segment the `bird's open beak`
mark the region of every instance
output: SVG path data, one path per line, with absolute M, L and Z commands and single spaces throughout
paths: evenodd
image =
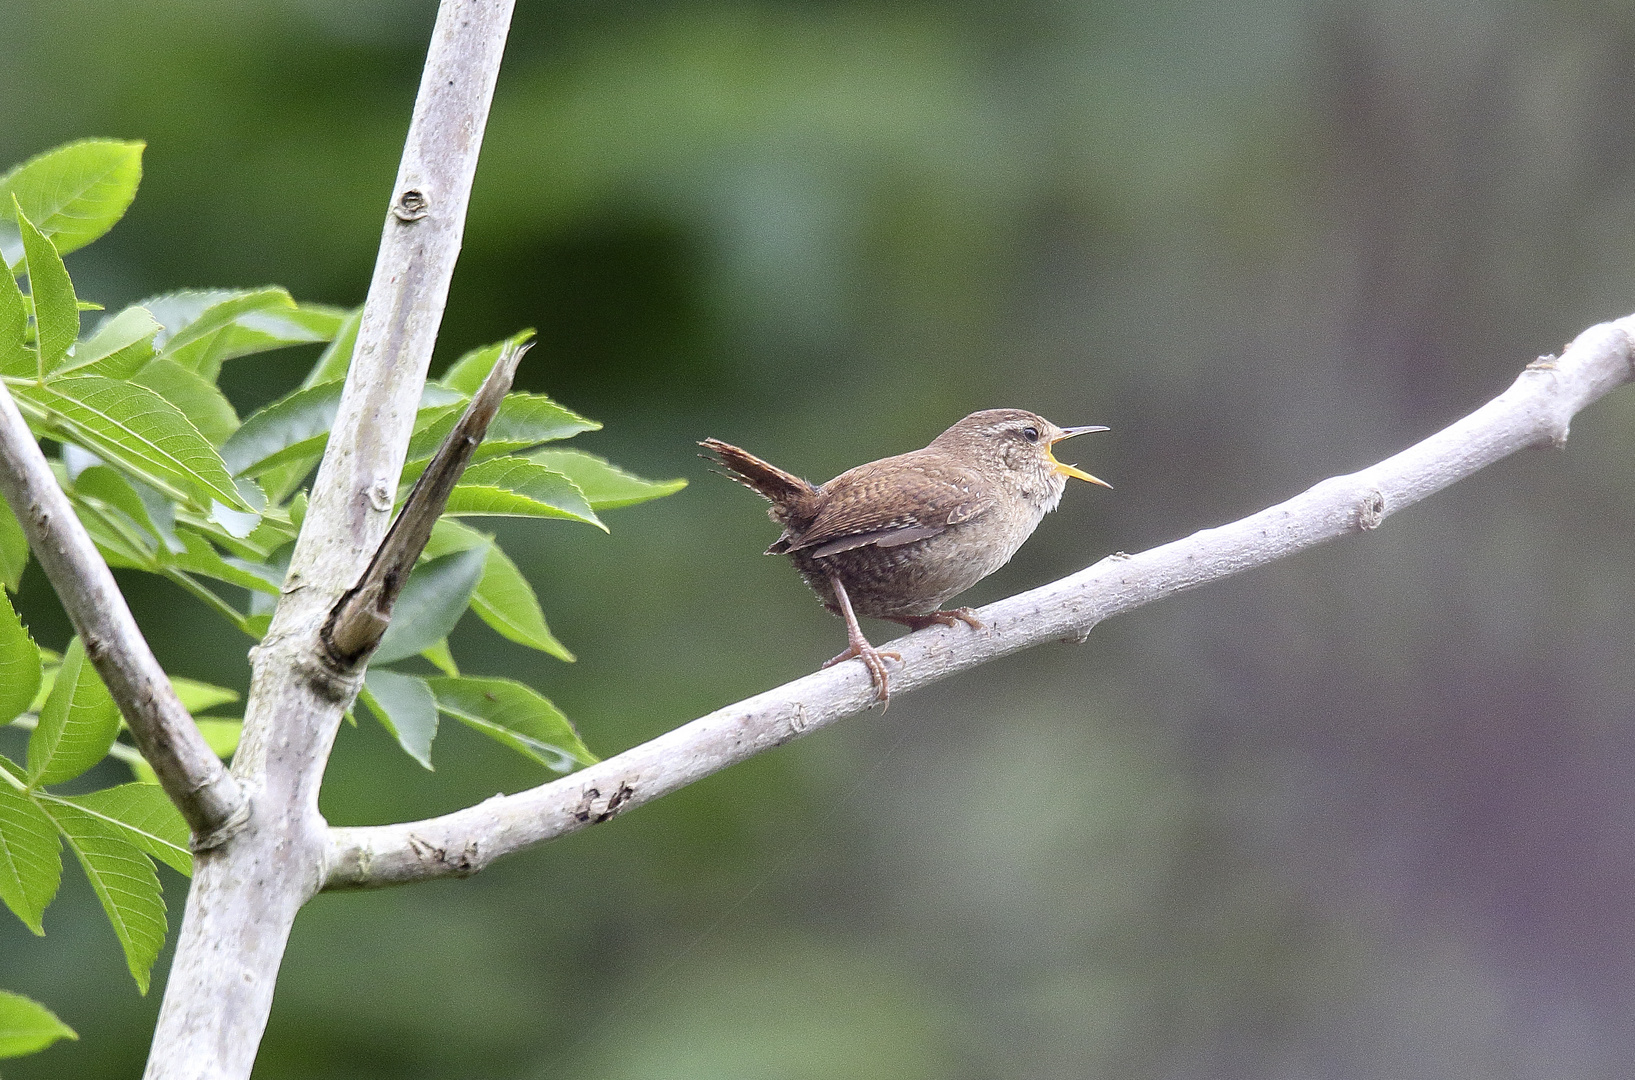
M 1047 448 L 1047 456 L 1058 474 L 1083 480 L 1111 489 L 1112 485 L 1072 465 L 1062 463 L 1056 460 L 1051 450 Z M 1058 429 L 1059 433 L 1050 440 L 1051 448 L 1057 442 L 1083 434 L 1109 430 L 1107 426 L 1096 425 Z

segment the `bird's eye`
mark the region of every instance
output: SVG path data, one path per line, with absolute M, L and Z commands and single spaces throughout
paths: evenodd
M 1031 443 L 1037 443 L 1040 437 L 1040 431 L 1035 427 L 1029 426 L 1022 429 L 1023 436 Z

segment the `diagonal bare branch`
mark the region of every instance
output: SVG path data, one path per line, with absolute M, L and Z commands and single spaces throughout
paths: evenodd
M 418 479 L 360 581 L 337 604 L 323 630 L 323 638 L 333 660 L 342 665 L 354 665 L 377 646 L 389 624 L 393 607 L 451 494 L 510 389 L 518 364 L 532 343 L 512 344 L 503 348 L 492 369 Z
M 1375 529 L 1386 517 L 1527 446 L 1564 445 L 1572 416 L 1633 376 L 1635 315 L 1585 330 L 1559 358 L 1540 357 L 1499 397 L 1427 439 L 1367 469 L 1321 482 L 1293 498 L 1241 519 L 1135 555 L 1116 554 L 1068 577 L 980 609 L 985 631 L 937 628 L 911 634 L 895 643 L 904 664 L 892 677 L 898 695 L 1025 648 L 1052 641 L 1083 641 L 1098 622 L 1164 597 L 1259 566 L 1339 536 Z M 436 818 L 397 825 L 330 829 L 325 889 L 369 888 L 480 871 L 496 858 L 605 820 L 767 750 L 864 710 L 874 702 L 874 687 L 860 664 L 845 664 L 803 678 L 717 711 L 569 777 Z
M 116 701 L 143 754 L 191 828 L 196 850 L 206 850 L 224 841 L 248 816 L 247 796 L 203 738 L 147 644 L 105 562 L 79 520 L 9 392 L 0 383 L 0 489 L 22 526 L 31 547 L 85 645 L 86 653 Z

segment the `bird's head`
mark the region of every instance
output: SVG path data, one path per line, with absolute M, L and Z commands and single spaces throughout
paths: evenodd
M 994 409 L 974 413 L 962 419 L 941 434 L 933 443 L 980 463 L 997 465 L 1026 485 L 1029 480 L 1040 479 L 1058 496 L 1068 476 L 1110 488 L 1110 484 L 1072 465 L 1059 462 L 1052 451 L 1056 443 L 1081 434 L 1108 430 L 1106 426 L 1097 425 L 1062 428 L 1032 412 L 1016 409 Z

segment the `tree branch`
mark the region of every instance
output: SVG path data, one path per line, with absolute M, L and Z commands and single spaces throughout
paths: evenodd
M 532 344 L 507 344 L 455 426 L 451 429 L 416 482 L 360 580 L 335 606 L 321 634 L 332 661 L 341 666 L 356 665 L 378 645 L 390 622 L 392 610 L 455 487 L 509 391 L 522 356 Z
M 511 18 L 512 0 L 441 0 L 341 403 L 271 627 L 252 653 L 252 685 L 233 771 L 256 795 L 251 820 L 228 844 L 195 860 L 195 872 L 145 1076 L 150 1080 L 246 1080 L 270 1011 L 276 977 L 295 915 L 320 885 L 327 828 L 318 810 L 318 788 L 342 712 L 357 692 L 362 673 L 329 658 L 320 635 L 336 601 L 358 582 L 387 531 L 396 490 L 461 240 L 472 181 Z
M 1572 415 L 1632 377 L 1634 315 L 1584 331 L 1560 358 L 1540 357 L 1499 397 L 1429 438 L 1367 469 L 1322 481 L 1298 496 L 1247 517 L 1135 555 L 1115 554 L 1080 572 L 981 609 L 985 631 L 937 628 L 913 633 L 892 645 L 902 653 L 902 670 L 893 674 L 895 696 L 1024 648 L 1055 640 L 1083 641 L 1099 621 L 1181 591 L 1245 571 L 1337 537 L 1378 527 L 1388 516 L 1518 450 L 1536 445 L 1564 445 Z M 330 829 L 325 889 L 369 888 L 477 872 L 497 858 L 603 821 L 743 760 L 864 710 L 875 702 L 873 686 L 862 666 L 847 662 L 725 708 L 566 778 L 440 817 L 398 825 Z
M 0 490 L 21 524 L 29 544 L 85 646 L 86 653 L 120 709 L 143 754 L 192 830 L 195 849 L 204 850 L 219 844 L 247 819 L 249 808 L 247 796 L 203 738 L 147 644 L 105 562 L 79 520 L 8 390 L 0 383 Z

